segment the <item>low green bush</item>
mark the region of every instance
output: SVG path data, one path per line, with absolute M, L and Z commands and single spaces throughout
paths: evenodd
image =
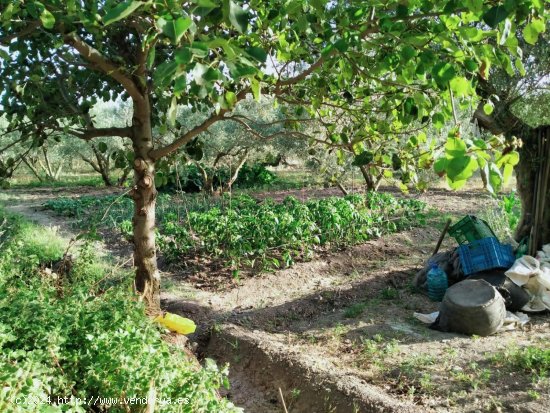
M 189 164 L 177 169 L 173 169 L 166 177 L 165 184 L 158 186 L 159 190 L 169 192 L 179 190 L 188 193 L 192 193 L 201 192 L 205 186 L 203 175 L 197 166 L 193 164 Z M 267 169 L 264 165 L 257 163 L 251 164 L 245 163 L 242 167 L 235 181 L 232 186 L 234 188 L 242 188 L 265 187 L 272 183 L 276 180 L 276 175 Z M 214 189 L 227 186 L 232 174 L 232 170 L 228 167 L 220 167 L 215 169 L 205 166 L 204 167 L 210 177 L 211 175 Z
M 8 216 L 1 231 L 0 254 L 0 411 L 13 413 L 52 412 L 87 412 L 98 411 L 121 412 L 143 412 L 147 408 L 145 397 L 156 398 L 156 412 L 238 412 L 231 403 L 218 397 L 217 388 L 227 384 L 227 371 L 218 369 L 213 361 L 207 361 L 203 368 L 199 368 L 180 350 L 164 342 L 161 337 L 161 330 L 145 316 L 143 305 L 134 298 L 131 287 L 132 274 L 112 270 L 112 266 L 98 262 L 90 247 L 84 247 L 69 270 L 65 272 L 44 267 L 44 259 L 50 262 L 61 259 L 63 249 L 50 248 L 43 256 L 39 246 L 43 236 L 43 229 Z M 32 255 L 23 255 L 20 251 L 33 251 Z

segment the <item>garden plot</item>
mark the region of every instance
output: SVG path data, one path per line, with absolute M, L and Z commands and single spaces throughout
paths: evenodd
M 205 354 L 230 362 L 234 387 L 228 395 L 251 411 L 281 411 L 279 387 L 291 411 L 397 411 L 511 411 L 546 412 L 549 401 L 548 353 L 543 350 L 550 336 L 549 315 L 534 315 L 526 328 L 489 337 L 469 337 L 430 330 L 413 317 L 414 312 L 428 313 L 436 310 L 438 305 L 410 287 L 415 271 L 432 251 L 440 229 L 423 227 L 383 237 L 336 253 L 330 253 L 306 263 L 259 277 L 242 280 L 238 286 L 222 293 L 209 292 L 172 277 L 170 291 L 164 294 L 166 309 L 204 320 L 202 331 L 210 330 L 213 336 L 201 346 Z M 432 195 L 438 208 L 456 214 L 472 213 L 491 200 L 480 198 L 480 193 L 452 194 L 441 192 Z M 246 396 L 252 387 L 262 395 L 261 403 Z M 455 241 L 447 239 L 442 248 L 452 247 Z
M 438 306 L 410 287 L 415 271 L 432 251 L 441 228 L 425 226 L 389 235 L 338 251 L 318 251 L 311 261 L 298 263 L 289 268 L 235 281 L 222 272 L 207 274 L 219 280 L 218 288 L 210 288 L 201 281 L 164 268 L 164 285 L 163 300 L 166 309 L 194 319 L 199 323 L 199 334 L 191 339 L 199 342 L 199 354 L 230 363 L 232 387 L 228 396 L 251 412 L 282 412 L 279 387 L 290 412 L 411 411 L 544 411 L 549 402 L 547 372 L 549 363 L 547 353 L 540 351 L 550 334 L 547 315 L 535 316 L 525 330 L 510 332 L 487 338 L 472 338 L 429 330 L 413 318 L 413 312 L 432 312 Z M 479 212 L 493 201 L 477 191 L 452 193 L 435 191 L 420 197 L 443 214 L 461 215 Z M 442 248 L 452 247 L 455 243 L 447 238 Z

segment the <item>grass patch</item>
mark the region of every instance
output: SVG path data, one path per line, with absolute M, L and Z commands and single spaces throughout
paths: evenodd
M 62 176 L 56 181 L 39 181 L 34 177 L 27 177 L 23 176 L 14 178 L 10 180 L 10 188 L 51 188 L 74 187 L 86 186 L 89 187 L 101 187 L 105 184 L 99 175 L 77 174 L 74 175 L 68 175 Z
M 521 348 L 515 348 L 510 350 L 505 353 L 501 353 L 492 358 L 495 363 L 502 364 L 511 369 L 518 369 L 530 374 L 532 378 L 536 380 L 550 377 L 550 349 L 532 346 Z
M 367 303 L 363 302 L 361 303 L 356 303 L 347 308 L 344 312 L 344 317 L 349 318 L 356 318 L 360 316 L 368 306 Z

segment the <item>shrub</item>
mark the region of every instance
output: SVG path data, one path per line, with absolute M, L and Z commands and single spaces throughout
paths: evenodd
M 20 257 L 20 249 L 40 253 L 38 240 L 42 240 L 43 229 L 10 217 L 8 224 L 9 235 L 5 235 L 0 250 L 0 412 L 82 412 L 108 408 L 95 397 L 115 399 L 121 401 L 134 397 L 144 398 L 154 392 L 158 400 L 156 412 L 231 412 L 238 411 L 232 404 L 217 397 L 217 389 L 223 384 L 227 384 L 227 369 L 219 370 L 211 360 L 202 368 L 197 368 L 185 354 L 162 340 L 160 329 L 145 316 L 143 305 L 132 297 L 131 274 L 112 270 L 112 266 L 100 263 L 89 247 L 83 249 L 69 272 L 57 274 L 37 266 L 40 255 Z M 146 408 L 144 404 L 111 403 L 110 412 L 142 412 Z M 186 404 L 168 405 L 161 401 L 184 399 Z M 44 256 L 51 260 L 59 252 L 52 249 Z M 76 402 L 77 396 L 82 402 Z

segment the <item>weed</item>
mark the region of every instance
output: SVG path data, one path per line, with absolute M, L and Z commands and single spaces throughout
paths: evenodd
M 493 361 L 502 362 L 510 368 L 520 369 L 530 374 L 535 381 L 548 377 L 550 374 L 550 349 L 531 346 L 523 348 L 514 348 L 505 353 L 493 358 Z
M 539 400 L 541 396 L 536 390 L 530 389 L 526 391 L 528 395 L 532 400 Z
M 189 411 L 236 411 L 227 402 L 216 395 L 221 383 L 227 383 L 227 371 L 218 369 L 211 360 L 202 368 L 198 369 L 183 351 L 176 351 L 161 338 L 161 329 L 145 315 L 143 304 L 130 296 L 131 285 L 129 273 L 123 270 L 117 271 L 97 258 L 89 245 L 85 245 L 70 269 L 55 278 L 44 276 L 42 268 L 65 251 L 63 241 L 53 233 L 26 222 L 6 216 L 7 228 L 0 241 L 0 351 L 0 368 L 3 390 L 0 395 L 0 411 L 26 412 L 59 411 L 56 407 L 27 405 L 18 409 L 14 400 L 46 400 L 51 395 L 69 399 L 74 395 L 88 399 L 100 395 L 114 399 L 123 394 L 133 397 L 145 397 L 154 382 L 157 397 L 166 399 L 187 398 Z M 159 406 L 158 412 L 173 412 L 172 406 Z M 123 411 L 122 406 L 113 406 L 113 411 Z M 20 251 L 28 251 L 32 256 L 23 255 Z M 0 209 L 0 223 L 5 216 Z M 85 411 L 80 408 L 70 411 Z
M 395 299 L 399 297 L 399 293 L 398 290 L 392 287 L 387 287 L 383 289 L 381 293 L 381 297 L 384 299 L 389 300 Z
M 471 389 L 476 390 L 482 386 L 487 384 L 491 378 L 491 371 L 487 369 L 480 368 L 478 364 L 474 362 L 471 362 L 467 369 L 457 370 L 451 372 L 454 378 L 471 388 Z
M 356 318 L 360 316 L 364 311 L 367 306 L 367 304 L 363 302 L 359 303 L 356 303 L 347 308 L 344 312 L 344 317 L 349 318 Z

